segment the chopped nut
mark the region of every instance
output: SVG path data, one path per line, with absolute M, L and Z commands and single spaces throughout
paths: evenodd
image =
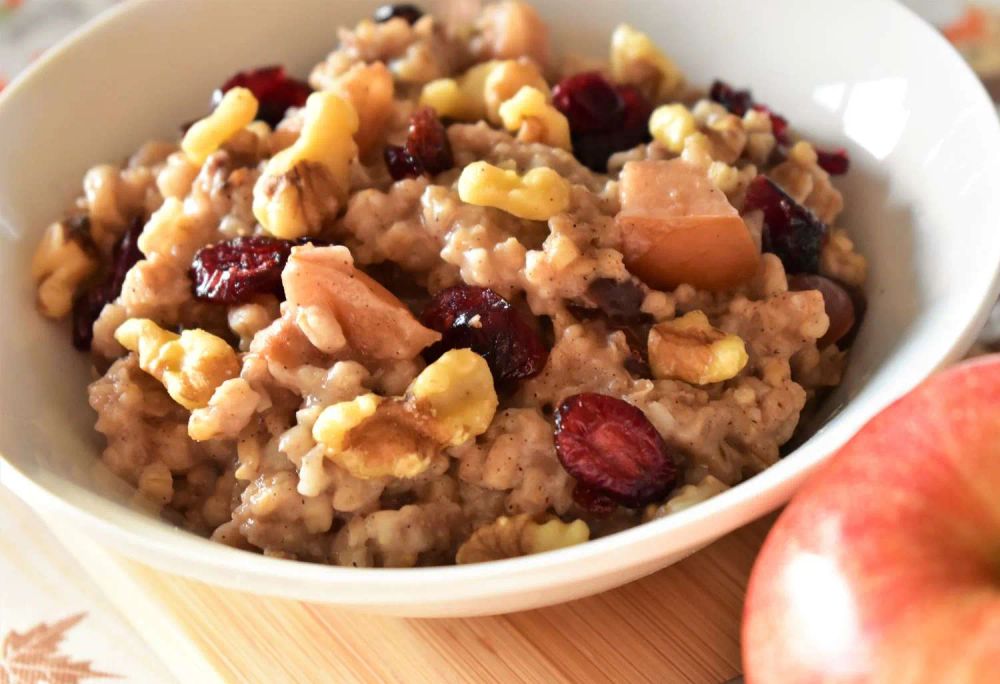
M 215 390 L 227 380 L 239 374 L 240 364 L 235 351 L 223 340 L 203 330 L 193 329 L 183 331 L 180 335 L 163 329 L 150 319 L 129 319 L 115 330 L 115 339 L 125 348 L 138 354 L 140 367 L 164 384 L 169 395 L 180 404 L 190 410 L 207 406 Z
M 712 145 L 707 136 L 699 131 L 685 137 L 683 150 L 681 154 L 681 158 L 690 163 L 707 169 L 713 161 L 712 152 Z
M 419 100 L 419 105 L 432 107 L 440 117 L 446 117 L 458 120 L 475 120 L 474 102 L 467 99 L 458 82 L 452 78 L 435 79 L 423 87 Z
M 649 120 L 649 130 L 654 139 L 674 154 L 680 154 L 684 149 L 686 138 L 698 131 L 697 123 L 691 112 L 683 104 L 662 105 L 654 110 Z
M 650 330 L 648 341 L 649 360 L 654 376 L 659 379 L 677 379 L 693 384 L 701 385 L 724 381 L 735 377 L 747 365 L 748 357 L 743 340 L 738 336 L 725 333 L 711 326 L 705 314 L 700 311 L 693 311 L 680 318 L 660 323 Z
M 493 123 L 500 124 L 503 116 L 500 110 L 502 105 L 525 88 L 529 87 L 541 93 L 543 102 L 550 98 L 550 91 L 547 83 L 534 61 L 523 58 L 515 60 L 505 60 L 497 63 L 489 72 L 484 84 L 484 96 L 487 118 Z
M 765 164 L 770 157 L 776 144 L 776 140 L 773 134 L 771 119 L 768 113 L 753 109 L 749 109 L 743 116 L 743 127 L 748 135 L 744 153 L 754 164 L 761 165 Z
M 190 222 L 185 220 L 182 200 L 168 196 L 159 208 L 151 215 L 138 239 L 137 246 L 145 257 L 150 258 L 154 255 L 161 255 L 169 261 L 177 261 L 182 268 L 187 268 L 195 250 L 184 249 L 184 254 L 174 255 L 179 247 L 187 247 L 190 240 L 187 235 L 192 229 Z
M 417 407 L 428 412 L 442 425 L 447 444 L 455 446 L 486 431 L 494 416 L 498 403 L 491 372 L 485 359 L 467 348 L 447 352 L 421 372 L 409 387 L 408 394 L 415 402 Z
M 313 428 L 313 437 L 325 447 L 325 456 L 344 468 L 355 477 L 366 479 L 382 477 L 412 478 L 426 471 L 442 446 L 432 417 L 415 410 L 400 399 L 385 399 L 369 393 L 349 402 L 344 402 L 327 407 L 320 415 Z
M 425 471 L 444 447 L 458 445 L 486 431 L 492 420 L 498 403 L 489 369 L 484 359 L 468 350 L 452 350 L 425 369 L 412 383 L 405 397 L 385 399 L 374 394 L 367 394 L 326 407 L 312 427 L 313 439 L 325 446 L 325 455 L 359 478 L 393 477 L 412 478 Z
M 486 117 L 485 87 L 487 79 L 492 71 L 500 63 L 496 61 L 488 61 L 474 66 L 456 78 L 437 79 L 426 84 L 422 90 L 419 105 L 432 107 L 440 117 L 466 121 L 474 121 Z
M 610 64 L 612 77 L 616 82 L 634 85 L 654 102 L 662 101 L 676 95 L 684 84 L 683 76 L 679 69 L 654 43 L 647 35 L 626 24 L 620 24 L 612 34 Z
M 511 131 L 519 131 L 518 139 L 528 142 L 538 142 L 568 150 L 571 149 L 570 130 L 567 118 L 552 105 L 547 102 L 545 94 L 536 88 L 524 85 L 512 98 L 500 105 L 499 114 L 505 128 Z M 526 126 L 529 122 L 534 125 Z
M 536 167 L 520 177 L 515 171 L 502 169 L 479 160 L 465 167 L 458 181 L 459 197 L 466 203 L 497 208 L 524 219 L 545 221 L 567 209 L 570 202 L 570 184 L 555 171 L 546 167 Z
M 242 378 L 237 377 L 225 381 L 214 390 L 207 406 L 193 409 L 188 422 L 188 434 L 193 440 L 198 441 L 221 438 L 235 438 L 248 423 L 253 415 L 261 398 L 250 386 L 248 382 Z
M 740 157 L 745 147 L 747 140 L 747 134 L 743 128 L 742 119 L 732 114 L 728 114 L 711 122 L 708 126 L 706 133 L 711 145 L 711 153 L 712 159 L 730 164 L 734 164 Z
M 710 498 L 728 489 L 727 485 L 711 475 L 707 475 L 697 485 L 689 484 L 679 488 L 670 496 L 666 502 L 660 505 L 650 505 L 645 509 L 643 519 L 647 521 L 665 516 L 689 508 Z
M 330 406 L 323 410 L 313 426 L 313 438 L 333 451 L 342 451 L 349 432 L 375 413 L 383 398 L 369 392 L 350 401 L 341 402 Z
M 523 514 L 512 517 L 501 516 L 493 522 L 478 529 L 461 545 L 456 556 L 456 563 L 464 564 L 506 559 L 563 548 L 588 541 L 590 536 L 589 526 L 580 519 L 567 524 L 556 517 L 540 523 L 530 514 Z
M 59 222 L 49 226 L 35 251 L 31 268 L 32 277 L 37 284 L 37 305 L 40 312 L 50 318 L 61 318 L 70 312 L 74 298 L 80 286 L 97 268 L 97 261 L 89 255 L 79 240 L 73 237 L 65 223 Z
M 258 109 L 258 103 L 252 92 L 246 88 L 238 87 L 228 91 L 212 113 L 207 117 L 193 124 L 186 133 L 181 144 L 182 150 L 193 163 L 200 165 L 233 135 L 251 123 L 255 119 Z
M 806 141 L 798 141 L 789 149 L 787 159 L 768 171 L 768 176 L 798 203 L 806 207 L 823 223 L 831 227 L 844 207 L 843 197 L 830 180 L 830 176 L 818 163 L 818 157 L 815 148 Z
M 862 287 L 867 279 L 867 258 L 856 250 L 854 244 L 844 229 L 837 228 L 831 231 L 828 241 L 821 253 L 820 270 L 822 274 L 833 278 L 854 287 Z
M 272 157 L 253 189 L 253 214 L 269 234 L 284 239 L 294 239 L 317 232 L 324 219 L 335 214 L 345 201 L 349 188 L 350 161 L 357 156 L 358 147 L 353 138 L 359 127 L 358 115 L 351 104 L 333 93 L 320 92 L 310 95 L 305 108 L 305 120 L 299 137 L 293 145 Z
M 478 64 L 456 78 L 437 79 L 425 85 L 421 93 L 420 104 L 434 108 L 439 116 L 465 121 L 487 119 L 494 123 L 500 123 L 501 117 L 499 111 L 502 104 L 517 93 L 522 87 L 531 86 L 547 95 L 549 91 L 547 83 L 534 63 L 528 59 L 494 60 Z
M 720 161 L 715 161 L 708 166 L 708 176 L 715 186 L 726 194 L 728 199 L 734 197 L 737 192 L 744 190 L 752 178 L 756 176 L 756 168 L 752 166 L 748 167 L 752 171 L 748 174 L 743 174 L 741 170 Z

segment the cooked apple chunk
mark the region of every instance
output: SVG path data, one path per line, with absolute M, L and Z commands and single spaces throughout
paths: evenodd
M 335 353 L 348 345 L 365 356 L 375 359 L 411 359 L 427 346 L 439 340 L 440 334 L 421 325 L 398 298 L 354 266 L 353 258 L 346 247 L 338 246 L 317 247 L 306 245 L 293 248 L 281 278 L 288 302 L 293 309 L 297 324 L 316 347 L 328 353 Z
M 751 278 L 757 270 L 760 255 L 747 226 L 721 190 L 715 186 L 701 167 L 681 159 L 629 162 L 622 169 L 619 188 L 621 209 L 616 218 L 623 235 L 623 251 L 627 268 L 652 287 L 664 289 L 687 283 L 702 289 L 725 290 Z

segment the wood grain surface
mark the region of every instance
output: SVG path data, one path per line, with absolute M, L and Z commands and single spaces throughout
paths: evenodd
M 503 616 L 462 619 L 416 619 L 375 616 L 324 606 L 255 596 L 165 574 L 72 537 L 71 550 L 182 682 L 404 682 L 408 683 L 471 682 L 636 682 L 720 684 L 739 674 L 739 624 L 743 596 L 750 567 L 774 516 L 743 528 L 681 562 L 644 579 L 606 593 L 557 606 Z

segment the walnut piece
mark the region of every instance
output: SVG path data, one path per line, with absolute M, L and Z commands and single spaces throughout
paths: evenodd
M 412 478 L 425 471 L 445 446 L 456 446 L 486 431 L 492 421 L 498 402 L 488 365 L 483 358 L 468 349 L 449 351 L 414 379 L 404 397 L 384 398 L 371 393 L 325 407 L 312 427 L 313 438 L 325 447 L 325 455 L 357 477 L 366 479 L 381 477 Z
M 659 323 L 650 330 L 648 340 L 649 362 L 654 375 L 657 379 L 676 379 L 693 384 L 701 385 L 724 381 L 735 377 L 747 363 L 748 357 L 743 340 L 735 335 L 729 335 L 713 327 L 703 312 L 693 311 L 678 319 Z
M 523 514 L 512 517 L 501 516 L 493 522 L 478 529 L 461 545 L 456 556 L 456 563 L 463 564 L 492 561 L 539 553 L 575 545 L 589 540 L 590 530 L 584 521 L 578 519 L 568 524 L 554 517 L 540 523 L 535 517 L 528 514 Z

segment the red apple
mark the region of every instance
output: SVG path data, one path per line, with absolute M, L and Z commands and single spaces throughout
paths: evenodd
M 743 659 L 747 684 L 857 683 L 918 684 L 1000 683 L 1000 354 L 962 364 L 935 376 L 875 417 L 806 484 L 773 527 L 752 570 L 742 627 Z

